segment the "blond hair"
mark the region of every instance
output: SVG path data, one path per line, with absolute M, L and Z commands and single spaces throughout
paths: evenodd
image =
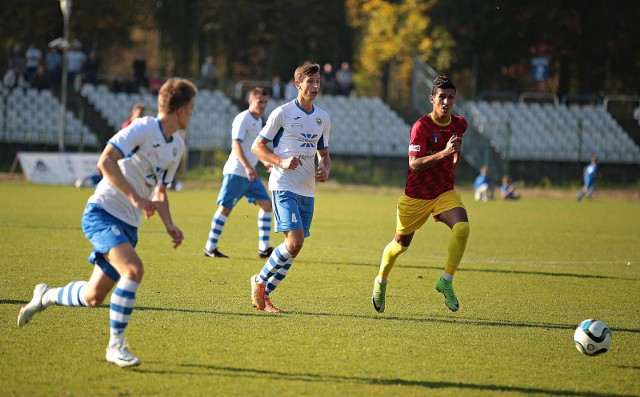
M 158 96 L 158 110 L 160 113 L 169 114 L 173 113 L 190 102 L 197 94 L 197 88 L 191 81 L 181 78 L 170 78 L 160 88 Z

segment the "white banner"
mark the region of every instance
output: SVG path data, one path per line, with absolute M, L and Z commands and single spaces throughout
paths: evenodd
M 95 172 L 100 153 L 64 153 L 42 152 L 18 152 L 17 155 L 23 172 L 27 180 L 35 183 L 52 184 L 73 185 L 78 178 L 85 177 Z

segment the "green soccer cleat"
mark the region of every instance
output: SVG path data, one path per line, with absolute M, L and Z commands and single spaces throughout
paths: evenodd
M 455 312 L 459 310 L 459 303 L 456 297 L 453 289 L 452 282 L 448 281 L 441 277 L 436 284 L 436 290 L 444 295 L 445 299 L 445 304 L 451 311 Z
M 375 310 L 379 313 L 383 313 L 385 309 L 385 299 L 387 284 L 387 282 L 383 283 L 384 284 L 379 283 L 377 276 L 374 282 L 374 286 L 372 296 L 372 303 Z

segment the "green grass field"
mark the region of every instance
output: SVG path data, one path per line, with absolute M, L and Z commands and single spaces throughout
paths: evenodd
M 108 338 L 108 306 L 85 308 L 49 307 L 24 328 L 16 327 L 17 310 L 31 299 L 33 286 L 40 281 L 58 287 L 72 280 L 86 279 L 92 270 L 86 259 L 91 248 L 80 230 L 81 213 L 91 190 L 37 185 L 22 183 L 0 183 L 1 262 L 4 275 L 0 281 L 0 396 L 206 396 L 615 396 L 640 396 L 640 207 L 638 201 L 598 199 L 577 204 L 572 198 L 526 197 L 519 202 L 474 203 L 469 192 L 462 192 L 471 221 L 471 238 L 454 283 L 462 310 L 451 314 L 433 287 L 442 270 L 449 230 L 431 220 L 415 236 L 411 248 L 400 257 L 390 277 L 385 314 L 375 313 L 369 300 L 382 249 L 393 237 L 398 190 L 319 186 L 312 234 L 289 274 L 271 299 L 287 313 L 272 316 L 252 309 L 249 297 L 249 277 L 260 270 L 263 262 L 257 258 L 256 208 L 243 202 L 236 207 L 222 235 L 221 250 L 233 258 L 222 261 L 201 256 L 218 190 L 190 189 L 170 195 L 174 220 L 187 236 L 183 245 L 174 251 L 158 217 L 145 222 L 140 230 L 139 253 L 145 264 L 145 276 L 127 334 L 133 352 L 141 358 L 142 366 L 124 370 L 106 362 L 103 356 Z M 575 326 L 585 318 L 599 318 L 613 329 L 612 349 L 601 357 L 580 355 L 571 342 Z M 272 243 L 279 244 L 284 237 L 272 234 Z

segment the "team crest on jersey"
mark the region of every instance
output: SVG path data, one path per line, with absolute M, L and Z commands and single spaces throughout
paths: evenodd
M 432 140 L 434 143 L 438 143 L 438 136 L 437 134 L 433 134 L 432 136 Z
M 300 147 L 315 147 L 315 139 L 317 136 L 317 134 L 313 134 L 303 133 L 300 135 L 303 137 L 299 139 L 303 142 Z
M 322 125 L 323 122 L 322 119 L 323 118 L 317 117 L 316 120 L 317 125 L 320 125 L 318 126 Z
M 178 149 L 177 148 L 173 148 L 173 157 L 176 157 L 178 153 Z

